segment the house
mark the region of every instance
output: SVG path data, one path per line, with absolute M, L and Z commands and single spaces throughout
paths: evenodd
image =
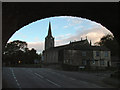
M 90 43 L 88 42 L 87 38 L 84 40 L 77 41 L 73 42 L 71 42 L 68 44 L 60 46 L 54 47 L 54 37 L 52 35 L 51 28 L 51 24 L 49 23 L 48 35 L 47 36 L 45 39 L 45 50 L 43 52 L 43 56 L 44 64 L 57 64 L 61 65 L 63 64 L 76 66 L 81 67 L 88 68 L 92 67 L 91 68 L 101 67 L 99 68 L 110 67 L 111 65 L 111 53 L 109 49 L 105 47 L 101 46 L 92 46 L 91 44 L 91 40 Z

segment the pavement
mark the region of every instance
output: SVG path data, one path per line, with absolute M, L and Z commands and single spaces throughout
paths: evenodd
M 63 71 L 57 70 L 46 68 L 30 68 L 14 67 L 3 67 L 2 72 L 2 86 L 3 90 L 5 88 L 114 88 L 113 86 L 106 84 L 103 82 L 101 81 L 105 78 L 108 77 L 109 74 L 107 73 L 95 73 L 85 72 L 69 71 Z

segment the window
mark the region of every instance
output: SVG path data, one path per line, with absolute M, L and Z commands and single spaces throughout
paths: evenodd
M 82 53 L 82 56 L 86 56 L 86 52 L 84 50 Z
M 70 64 L 72 64 L 72 60 L 70 60 Z
M 51 45 L 52 47 L 52 42 Z
M 66 60 L 66 63 L 70 62 L 68 61 L 70 60 Z
M 86 60 L 82 60 L 82 64 L 85 65 L 87 64 Z
M 100 56 L 100 55 L 99 51 L 96 51 L 96 56 Z
M 66 63 L 65 59 L 64 61 L 64 65 Z
M 93 60 L 92 63 L 95 64 L 95 60 Z
M 104 55 L 106 56 L 104 57 L 108 57 L 108 52 L 106 50 Z
M 100 63 L 102 65 L 104 65 L 104 60 L 101 60 Z

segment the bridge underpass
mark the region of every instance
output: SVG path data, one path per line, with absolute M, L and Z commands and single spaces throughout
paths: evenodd
M 2 4 L 2 47 L 4 50 L 4 47 L 7 42 L 12 35 L 19 29 L 23 27 L 28 24 L 38 20 L 50 17 L 59 16 L 74 16 L 88 19 L 96 22 L 99 23 L 104 26 L 113 33 L 117 40 L 118 40 L 118 35 L 119 37 L 117 30 L 118 32 L 118 24 L 119 16 L 118 12 L 119 6 L 118 8 L 118 3 L 72 3 L 40 3 L 36 2 L 32 3 L 28 2 L 21 3 L 15 2 L 13 3 L 5 2 L 3 3 Z

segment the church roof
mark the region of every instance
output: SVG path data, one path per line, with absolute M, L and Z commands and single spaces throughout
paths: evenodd
M 79 41 L 71 42 L 68 44 L 56 47 L 53 47 L 59 50 L 62 49 L 72 49 L 76 50 L 81 49 L 90 49 L 87 47 L 90 47 L 89 42 L 88 44 L 87 40 L 81 40 L 83 41 Z
M 107 47 L 103 46 L 91 46 L 91 49 L 94 50 L 99 50 L 106 51 L 110 51 Z
M 60 50 L 65 50 L 63 49 L 68 50 L 80 50 L 91 51 L 95 50 L 98 51 L 102 50 L 103 51 L 109 51 L 109 49 L 104 46 L 91 46 L 88 41 L 87 39 L 85 40 L 84 40 L 72 42 L 68 44 L 55 47 L 51 48 L 50 47 L 47 51 L 55 50 L 59 51 Z

